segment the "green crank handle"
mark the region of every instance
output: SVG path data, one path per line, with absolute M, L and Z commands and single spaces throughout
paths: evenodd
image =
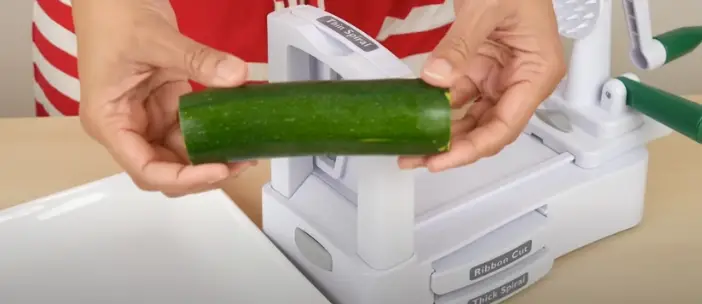
M 697 142 L 702 144 L 702 105 L 659 89 L 622 76 L 616 78 L 623 83 L 626 88 L 626 104 L 632 108 Z
M 676 29 L 659 35 L 654 38 L 664 46 L 666 53 L 666 58 L 665 65 L 677 59 L 686 55 L 691 52 L 701 44 L 702 44 L 702 26 L 690 26 Z

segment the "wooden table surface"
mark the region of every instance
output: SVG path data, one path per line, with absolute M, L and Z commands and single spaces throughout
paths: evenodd
M 702 290 L 698 291 L 698 280 L 702 274 L 702 147 L 677 134 L 650 143 L 650 162 L 645 214 L 643 222 L 637 227 L 583 248 L 557 260 L 551 273 L 532 288 L 512 298 L 509 303 L 702 303 Z M 77 118 L 13 118 L 0 120 L 0 180 L 0 209 L 8 207 L 114 174 L 122 171 L 102 148 L 83 133 Z M 268 162 L 262 162 L 259 166 L 226 183 L 225 191 L 259 226 L 261 221 L 261 186 L 269 179 Z M 692 99 L 702 101 L 701 95 Z

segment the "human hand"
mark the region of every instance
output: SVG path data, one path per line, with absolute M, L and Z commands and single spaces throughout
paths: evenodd
M 462 108 L 475 99 L 463 117 L 452 124 L 451 149 L 444 153 L 422 157 L 401 157 L 398 162 L 401 168 L 407 169 L 426 166 L 432 173 L 470 164 L 484 157 L 495 155 L 517 138 L 540 103 L 552 93 L 565 73 L 565 61 L 551 0 L 455 0 L 456 20 L 444 38 L 432 53 L 423 70 L 422 77 L 427 83 L 439 87 L 450 88 L 453 108 Z
M 79 70 L 81 85 L 80 117 L 82 125 L 88 134 L 103 145 L 142 190 L 160 191 L 171 197 L 215 189 L 218 183 L 241 172 L 254 162 L 193 165 L 189 163 L 178 121 L 178 97 L 192 90 L 189 79 L 210 87 L 238 86 L 245 82 L 247 75 L 246 63 L 238 58 L 205 46 L 186 37 L 179 32 L 173 10 L 168 0 L 73 0 L 73 10 L 78 46 Z

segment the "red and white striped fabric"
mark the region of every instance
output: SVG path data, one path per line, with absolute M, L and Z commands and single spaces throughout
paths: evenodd
M 317 6 L 343 18 L 378 40 L 417 72 L 428 54 L 445 34 L 454 19 L 453 0 L 230 0 L 211 0 L 205 1 L 171 0 L 182 32 L 195 40 L 236 55 L 249 63 L 249 81 L 267 81 L 267 68 L 266 15 L 277 8 L 305 4 Z M 70 0 L 35 0 L 33 22 L 34 90 L 37 116 L 74 116 L 78 114 L 80 95 L 76 55 L 76 39 L 72 20 Z

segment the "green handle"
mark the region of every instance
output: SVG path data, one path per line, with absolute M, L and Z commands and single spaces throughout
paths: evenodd
M 621 81 L 625 85 L 627 93 L 626 98 L 627 105 L 678 132 L 690 138 L 698 143 L 702 143 L 702 105 L 673 94 L 664 91 L 630 79 L 625 77 L 616 78 Z
M 702 43 L 702 26 L 690 26 L 676 29 L 659 35 L 653 38 L 662 43 L 666 51 L 666 64 L 686 55 L 691 52 Z

